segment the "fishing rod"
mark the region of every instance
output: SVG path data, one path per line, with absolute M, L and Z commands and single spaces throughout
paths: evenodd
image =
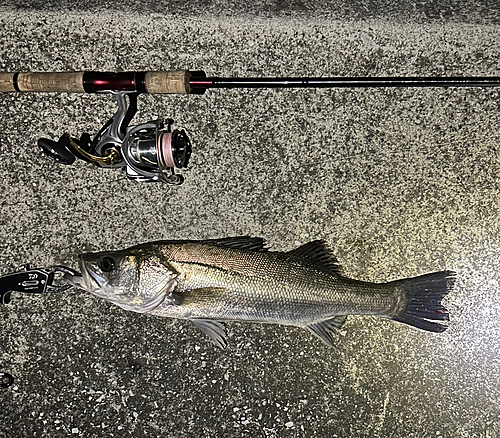
M 190 141 L 184 129 L 172 129 L 173 120 L 160 121 L 156 120 L 137 125 L 129 125 L 137 110 L 137 97 L 141 94 L 203 94 L 207 89 L 256 88 L 323 88 L 426 87 L 500 87 L 500 77 L 396 77 L 270 78 L 233 78 L 207 77 L 203 71 L 175 70 L 177 71 L 121 72 L 116 73 L 87 71 L 79 72 L 52 72 L 14 73 L 0 72 L 0 92 L 45 92 L 110 93 L 114 95 L 119 109 L 93 138 L 87 132 L 78 139 L 66 133 L 56 141 L 45 138 L 39 139 L 38 146 L 49 157 L 61 163 L 70 165 L 78 158 L 104 168 L 120 168 L 125 170 L 128 178 L 146 182 L 160 181 L 171 185 L 181 185 L 185 178 L 174 170 L 186 168 L 192 151 Z

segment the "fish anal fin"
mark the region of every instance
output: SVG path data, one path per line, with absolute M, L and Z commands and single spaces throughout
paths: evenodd
M 335 336 L 337 332 L 342 326 L 346 322 L 347 316 L 345 315 L 339 315 L 330 319 L 314 324 L 305 327 L 312 333 L 328 345 L 335 348 Z
M 305 244 L 293 250 L 288 252 L 289 255 L 312 262 L 318 266 L 336 275 L 340 275 L 341 268 L 336 258 L 328 247 L 325 241 L 321 240 L 317 240 Z
M 224 349 L 227 345 L 227 338 L 224 327 L 222 323 L 218 321 L 206 319 L 192 319 L 193 324 L 199 329 L 206 334 L 215 345 L 222 349 Z

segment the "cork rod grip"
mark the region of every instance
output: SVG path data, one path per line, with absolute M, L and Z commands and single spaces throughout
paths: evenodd
M 14 73 L 12 73 L 0 72 L 0 92 L 11 92 L 16 91 L 14 84 Z
M 38 72 L 34 73 L 0 73 L 0 92 L 18 91 L 23 92 L 84 92 L 83 81 L 83 72 Z
M 106 91 L 130 91 L 145 92 L 153 94 L 159 93 L 164 94 L 187 94 L 191 93 L 190 80 L 190 72 L 186 70 L 177 71 L 129 72 L 114 73 L 100 72 L 44 72 L 16 73 L 0 72 L 0 92 L 65 92 L 92 93 Z
M 188 94 L 191 92 L 191 88 L 189 84 L 190 76 L 190 72 L 186 70 L 178 70 L 180 71 L 154 72 L 145 72 L 145 87 L 147 92 L 151 94 L 161 93 L 162 94 L 168 93 L 169 94 Z

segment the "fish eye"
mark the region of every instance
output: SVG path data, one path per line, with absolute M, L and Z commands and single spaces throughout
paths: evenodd
M 98 263 L 98 267 L 104 272 L 110 272 L 115 266 L 115 261 L 112 257 L 108 256 L 105 256 L 100 259 Z

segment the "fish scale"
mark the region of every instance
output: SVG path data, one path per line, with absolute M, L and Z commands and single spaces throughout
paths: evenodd
M 197 244 L 168 247 L 162 249 L 163 254 L 177 271 L 182 273 L 178 285 L 178 291 L 187 291 L 202 288 L 222 288 L 219 298 L 215 293 L 211 300 L 203 299 L 203 311 L 210 312 L 211 318 L 224 319 L 238 319 L 255 321 L 261 318 L 263 322 L 276 322 L 289 325 L 308 325 L 313 321 L 323 320 L 333 315 L 362 314 L 389 315 L 397 301 L 394 288 L 385 284 L 378 285 L 354 281 L 325 272 L 303 260 L 297 260 L 287 254 L 274 252 L 252 253 L 238 249 L 214 247 L 210 248 Z M 209 307 L 224 298 L 226 306 L 219 315 Z M 227 313 L 229 309 L 237 310 L 237 314 Z M 158 309 L 157 314 L 161 314 L 161 309 Z

